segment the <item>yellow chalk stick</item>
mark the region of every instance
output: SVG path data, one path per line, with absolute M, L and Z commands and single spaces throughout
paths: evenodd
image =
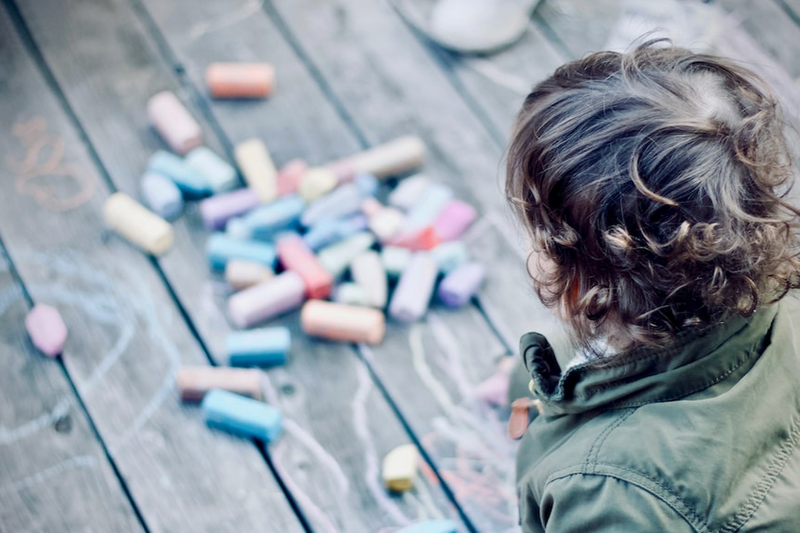
M 114 193 L 106 201 L 104 207 L 104 215 L 106 222 L 112 229 L 143 250 L 153 255 L 160 255 L 167 251 L 173 245 L 173 233 L 172 226 L 162 218 L 153 213 L 124 193 Z
M 398 446 L 385 456 L 382 466 L 382 475 L 383 481 L 387 488 L 392 491 L 399 492 L 410 490 L 413 486 L 413 482 L 417 471 L 419 454 L 416 446 L 412 444 Z

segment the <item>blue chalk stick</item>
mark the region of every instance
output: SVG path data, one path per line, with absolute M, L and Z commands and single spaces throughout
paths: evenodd
M 244 397 L 231 392 L 218 389 L 213 389 L 204 396 L 201 406 L 206 422 L 209 426 L 221 429 L 244 436 L 257 438 L 272 443 L 282 432 L 282 414 L 280 410 L 263 402 Z
M 278 232 L 293 229 L 298 225 L 301 216 L 306 206 L 304 201 L 299 195 L 291 194 L 265 205 L 259 207 L 251 211 L 244 216 L 229 220 L 226 232 L 237 238 L 271 239 Z
M 140 185 L 141 196 L 145 205 L 158 215 L 167 220 L 173 220 L 179 216 L 183 208 L 183 198 L 181 192 L 173 181 L 166 177 L 160 174 L 152 172 L 147 172 L 142 178 Z
M 378 193 L 379 181 L 373 174 L 359 174 L 354 179 L 354 183 L 363 197 L 374 196 Z
M 212 269 L 223 270 L 230 259 L 240 259 L 253 261 L 274 268 L 277 257 L 275 247 L 267 243 L 248 240 L 242 240 L 220 233 L 215 233 L 209 237 L 206 246 L 206 252 L 209 263 Z
M 448 520 L 428 520 L 413 524 L 398 531 L 395 533 L 457 533 L 457 525 L 454 521 Z
M 285 363 L 287 354 L 291 344 L 291 335 L 289 329 L 285 327 L 272 327 L 232 333 L 225 339 L 230 366 L 273 366 Z
M 362 215 L 357 215 L 346 219 L 327 218 L 315 223 L 303 237 L 306 244 L 311 250 L 316 251 L 341 241 L 367 228 L 367 219 Z
M 211 192 L 211 188 L 205 178 L 188 164 L 183 158 L 163 150 L 159 150 L 152 155 L 148 164 L 148 169 L 152 172 L 165 176 L 172 180 L 183 193 L 190 198 L 197 198 L 209 195 Z
M 236 169 L 211 150 L 204 146 L 200 146 L 188 153 L 186 157 L 186 163 L 204 177 L 210 188 L 215 193 L 223 192 L 235 188 L 238 183 Z

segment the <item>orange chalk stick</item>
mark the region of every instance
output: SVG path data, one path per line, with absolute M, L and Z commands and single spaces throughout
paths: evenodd
M 377 344 L 382 341 L 385 331 L 385 318 L 382 312 L 374 309 L 337 304 L 319 300 L 311 300 L 305 304 L 301 312 L 301 324 L 303 329 L 308 335 L 321 337 L 333 340 L 352 342 L 365 342 L 371 344 Z
M 211 95 L 216 98 L 262 98 L 268 96 L 272 91 L 274 84 L 274 66 L 264 63 L 213 63 L 206 69 L 206 79 Z
M 181 367 L 176 379 L 181 398 L 188 402 L 200 402 L 210 389 L 221 389 L 249 396 L 255 399 L 261 399 L 261 390 L 260 371 L 253 369 L 246 369 L 222 367 L 199 366 Z

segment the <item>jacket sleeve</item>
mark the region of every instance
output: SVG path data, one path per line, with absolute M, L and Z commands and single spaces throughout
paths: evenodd
M 584 532 L 605 533 L 624 531 L 668 531 L 672 533 L 688 533 L 697 531 L 680 513 L 659 497 L 638 486 L 610 476 L 589 474 L 572 474 L 552 481 L 547 484 L 541 497 L 541 501 L 537 503 L 531 494 L 523 495 L 520 504 L 523 532 L 568 533 Z

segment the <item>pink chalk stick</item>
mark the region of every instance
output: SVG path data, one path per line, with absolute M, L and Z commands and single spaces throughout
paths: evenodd
M 283 196 L 297 192 L 298 188 L 307 169 L 307 164 L 301 160 L 292 160 L 283 167 L 279 172 L 277 178 L 278 195 Z
M 213 196 L 200 202 L 200 211 L 205 227 L 210 230 L 219 230 L 224 228 L 228 220 L 232 218 L 243 214 L 261 204 L 258 195 L 252 190 L 248 188 L 243 188 L 234 191 Z
M 295 272 L 287 271 L 269 280 L 253 286 L 235 294 L 228 301 L 229 314 L 234 323 L 241 328 L 249 327 L 259 322 L 272 318 L 300 307 L 305 300 L 306 289 L 302 278 Z
M 28 333 L 34 346 L 46 355 L 54 357 L 61 353 L 67 337 L 67 328 L 58 310 L 51 306 L 44 304 L 37 304 L 33 308 L 27 315 L 25 319 L 25 326 Z
M 444 241 L 457 240 L 475 220 L 477 216 L 476 210 L 470 205 L 460 200 L 454 199 L 449 202 L 438 215 L 433 225 L 437 235 Z
M 151 97 L 147 105 L 147 111 L 150 122 L 170 147 L 174 151 L 183 155 L 200 145 L 202 141 L 202 131 L 200 126 L 180 101 L 175 94 L 169 91 L 163 91 Z
M 476 395 L 483 401 L 488 404 L 498 407 L 507 407 L 509 401 L 508 394 L 510 383 L 510 375 L 513 364 L 513 357 L 505 357 L 498 365 L 498 371 L 476 386 Z

